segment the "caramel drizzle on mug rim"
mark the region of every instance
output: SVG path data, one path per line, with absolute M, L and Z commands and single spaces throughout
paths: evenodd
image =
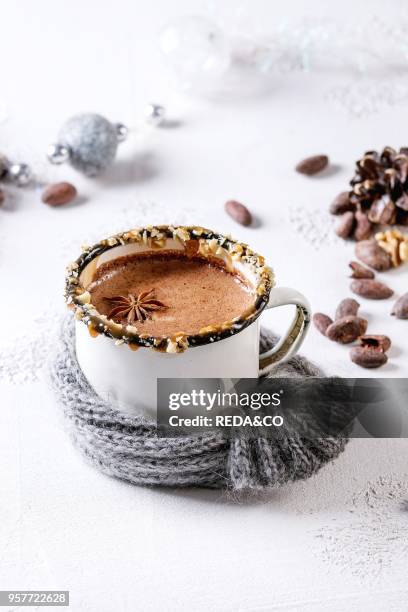
M 117 234 L 90 246 L 83 247 L 83 253 L 68 267 L 65 294 L 68 307 L 73 308 L 76 313 L 76 317 L 95 330 L 96 334 L 102 334 L 115 340 L 168 352 L 176 340 L 177 351 L 217 341 L 240 332 L 253 322 L 261 314 L 267 303 L 270 289 L 274 284 L 274 275 L 272 270 L 265 265 L 264 259 L 246 245 L 228 237 L 198 226 L 150 226 Z M 176 238 L 185 245 L 188 239 L 207 244 L 216 243 L 215 247 L 227 253 L 236 252 L 244 263 L 253 267 L 258 281 L 255 287 L 258 296 L 253 306 L 239 317 L 215 327 L 206 328 L 194 335 L 186 335 L 183 343 L 177 338 L 159 338 L 137 332 L 136 328 L 130 329 L 113 321 L 111 326 L 106 316 L 101 316 L 91 305 L 88 298 L 82 301 L 86 289 L 80 286 L 79 277 L 84 268 L 96 257 L 115 247 L 130 243 L 142 242 L 146 244 L 150 241 L 157 240 L 158 233 L 164 237 L 164 243 L 159 246 L 164 247 L 166 238 Z

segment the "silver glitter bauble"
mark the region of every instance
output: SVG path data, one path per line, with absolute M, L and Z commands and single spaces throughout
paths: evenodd
M 8 169 L 7 178 L 13 182 L 16 186 L 22 187 L 30 183 L 33 177 L 31 169 L 28 165 L 23 163 L 17 164 L 11 164 Z
M 115 157 L 119 140 L 116 126 L 102 116 L 97 114 L 88 113 L 86 114 L 81 114 L 71 117 L 63 126 L 59 134 L 58 144 L 65 146 L 70 152 L 70 162 L 73 167 L 89 176 L 96 176 L 106 169 L 113 161 Z
M 165 116 L 166 112 L 164 107 L 160 105 L 151 103 L 146 106 L 145 111 L 145 118 L 148 123 L 152 125 L 157 126 L 161 125 L 165 120 Z
M 57 165 L 62 164 L 66 162 L 70 159 L 70 153 L 69 149 L 65 146 L 58 143 L 52 144 L 48 147 L 47 153 L 47 157 L 49 161 L 53 164 Z

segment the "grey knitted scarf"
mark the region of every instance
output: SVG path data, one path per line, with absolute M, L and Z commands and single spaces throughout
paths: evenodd
M 187 437 L 161 438 L 156 435 L 156 423 L 143 418 L 127 416 L 112 408 L 95 393 L 81 371 L 76 358 L 74 344 L 74 324 L 72 315 L 68 315 L 63 321 L 56 354 L 50 362 L 50 380 L 58 400 L 63 409 L 74 442 L 87 459 L 103 472 L 138 485 L 155 485 L 185 487 L 194 486 L 221 488 L 238 491 L 250 490 L 257 491 L 277 487 L 287 482 L 308 478 L 341 453 L 346 445 L 345 438 L 333 438 L 318 440 L 303 439 L 292 433 L 276 441 L 260 437 L 252 440 L 236 437 L 231 440 L 216 432 Z M 273 377 L 322 376 L 321 371 L 304 358 L 297 356 L 274 370 Z M 263 330 L 260 342 L 262 351 L 271 347 L 276 339 L 271 333 Z

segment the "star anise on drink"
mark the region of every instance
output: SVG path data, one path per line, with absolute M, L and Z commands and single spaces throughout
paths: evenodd
M 138 296 L 130 293 L 126 296 L 113 296 L 106 299 L 115 306 L 107 315 L 109 319 L 121 319 L 126 318 L 129 324 L 133 324 L 137 321 L 141 323 L 152 317 L 153 312 L 163 310 L 168 307 L 160 301 L 155 298 L 155 289 L 150 289 L 152 290 L 141 292 Z

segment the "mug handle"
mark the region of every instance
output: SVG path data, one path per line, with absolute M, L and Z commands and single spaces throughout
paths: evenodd
M 268 303 L 266 307 L 268 309 L 286 305 L 296 305 L 296 311 L 295 316 L 286 334 L 278 342 L 274 347 L 259 355 L 259 375 L 262 376 L 268 374 L 274 366 L 283 361 L 287 360 L 297 352 L 303 342 L 309 326 L 311 318 L 311 311 L 309 301 L 299 292 L 290 288 L 280 287 L 271 289 Z

